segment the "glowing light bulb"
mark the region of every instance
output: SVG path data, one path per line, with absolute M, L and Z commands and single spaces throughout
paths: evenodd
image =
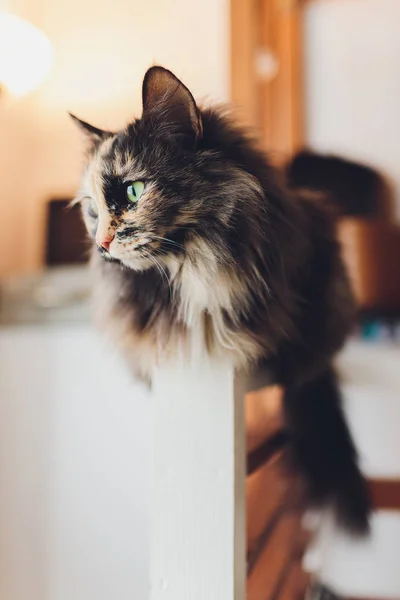
M 13 95 L 22 96 L 37 88 L 45 78 L 53 64 L 53 53 L 52 46 L 45 34 L 30 23 L 6 12 L 0 11 L 0 85 L 4 85 Z

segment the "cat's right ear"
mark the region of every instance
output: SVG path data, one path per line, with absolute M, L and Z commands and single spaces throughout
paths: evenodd
M 187 87 L 170 71 L 160 66 L 152 66 L 146 73 L 143 82 L 142 90 L 143 108 L 143 117 L 150 116 L 152 120 L 158 122 L 167 128 L 170 133 L 174 133 L 189 141 L 194 142 L 201 139 L 203 130 L 201 115 L 193 96 Z
M 71 113 L 68 113 L 72 119 L 84 133 L 91 143 L 94 146 L 98 145 L 101 141 L 113 135 L 111 132 L 99 129 L 80 119 Z

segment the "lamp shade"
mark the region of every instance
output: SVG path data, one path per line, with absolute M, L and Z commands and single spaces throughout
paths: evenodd
M 53 53 L 52 46 L 45 34 L 29 22 L 7 12 L 0 11 L 0 86 L 5 86 L 13 95 L 22 96 L 37 88 L 45 78 L 51 67 L 53 60 Z

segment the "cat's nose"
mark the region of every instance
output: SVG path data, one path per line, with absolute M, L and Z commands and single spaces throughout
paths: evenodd
M 96 242 L 98 246 L 104 248 L 108 253 L 110 246 L 110 245 L 113 240 L 115 236 L 113 235 L 106 235 L 104 236 L 96 236 Z

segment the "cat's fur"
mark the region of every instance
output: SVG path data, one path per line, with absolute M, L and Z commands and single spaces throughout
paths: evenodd
M 88 164 L 77 200 L 81 201 L 86 224 L 91 237 L 112 239 L 109 251 L 93 246 L 93 264 L 96 278 L 95 291 L 100 317 L 142 377 L 150 378 L 155 365 L 182 350 L 187 356 L 202 348 L 216 359 L 229 360 L 242 369 L 265 361 L 286 389 L 285 410 L 293 447 L 293 458 L 306 475 L 312 500 L 333 503 L 342 523 L 357 532 L 367 531 L 369 504 L 364 482 L 358 469 L 356 453 L 342 413 L 338 388 L 331 364 L 334 354 L 340 349 L 352 325 L 353 302 L 335 238 L 332 221 L 322 206 L 311 198 L 293 195 L 278 185 L 274 171 L 252 140 L 219 110 L 198 108 L 190 92 L 172 73 L 158 66 L 148 70 L 143 83 L 143 115 L 118 133 L 104 132 L 78 120 L 91 139 Z M 136 206 L 130 205 L 126 197 L 126 185 L 137 180 L 145 181 L 145 191 Z

